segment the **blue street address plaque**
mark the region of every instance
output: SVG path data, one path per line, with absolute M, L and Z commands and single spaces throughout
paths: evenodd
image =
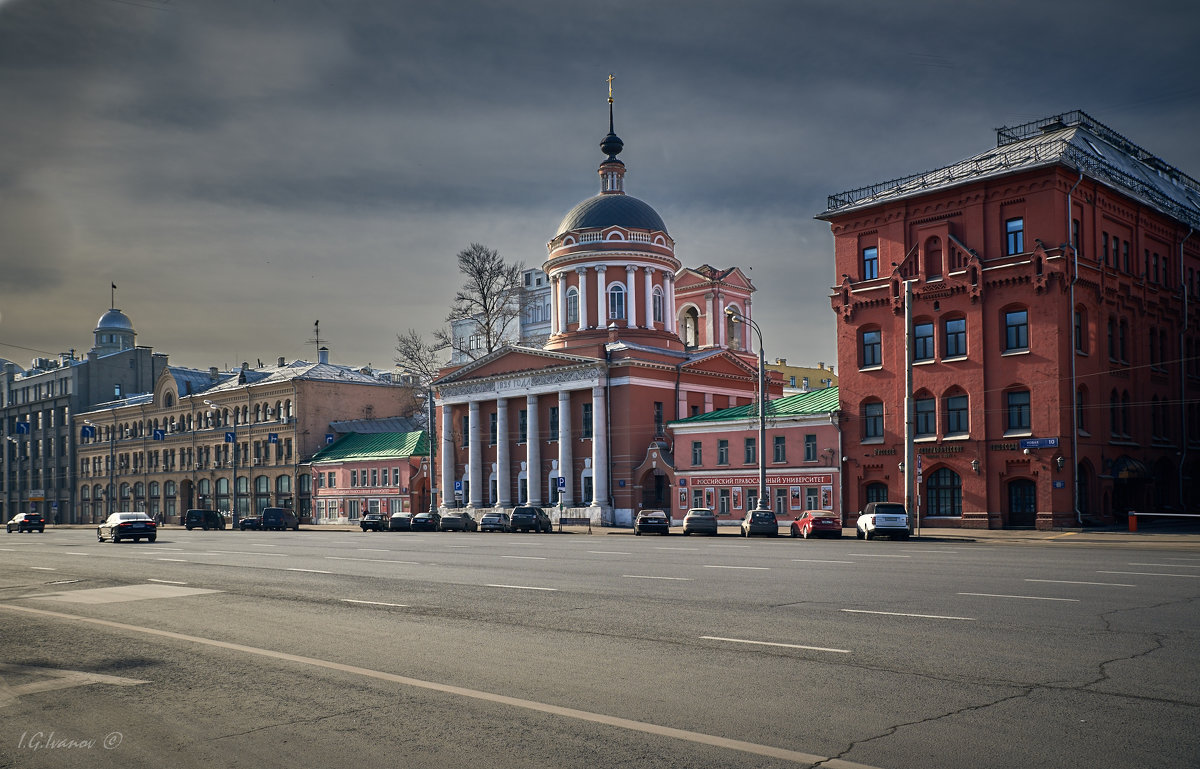
M 1020 440 L 1019 445 L 1021 449 L 1028 449 L 1055 448 L 1059 447 L 1059 438 L 1055 437 L 1049 438 L 1029 438 Z

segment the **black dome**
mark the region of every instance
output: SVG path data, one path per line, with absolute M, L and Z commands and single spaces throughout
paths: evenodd
M 601 194 L 580 202 L 563 218 L 557 230 L 556 237 L 570 230 L 600 228 L 616 225 L 631 228 L 667 232 L 665 224 L 657 212 L 648 204 L 636 198 L 622 194 Z

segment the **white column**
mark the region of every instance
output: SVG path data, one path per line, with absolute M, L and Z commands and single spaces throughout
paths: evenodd
M 643 268 L 644 276 L 644 299 L 643 301 L 645 322 L 644 327 L 648 329 L 654 328 L 653 305 L 653 285 L 652 278 L 654 270 L 650 267 Z
M 510 442 L 508 428 L 508 398 L 497 398 L 497 485 L 497 505 L 502 508 L 513 507 L 512 502 L 510 468 Z
M 578 330 L 582 331 L 588 328 L 587 299 L 586 294 L 587 272 L 585 267 L 580 267 L 575 270 L 578 276 L 578 293 L 579 319 Z
M 626 287 L 627 303 L 626 310 L 627 314 L 626 323 L 627 328 L 634 328 L 637 326 L 636 319 L 636 289 L 635 276 L 637 267 L 633 265 L 626 265 Z
M 527 466 L 528 504 L 534 506 L 542 506 L 541 490 L 545 479 L 542 474 L 540 448 L 541 444 L 538 414 L 538 395 L 526 395 L 527 413 Z
M 714 323 L 714 301 L 715 295 L 711 291 L 705 295 L 706 303 L 706 321 L 705 326 L 707 335 L 705 341 L 708 346 L 713 346 L 716 342 L 716 329 Z
M 451 405 L 443 402 L 442 409 L 441 464 L 441 507 L 448 507 L 453 497 L 455 474 L 455 460 L 456 456 L 453 438 L 453 415 Z
M 604 506 L 608 504 L 608 486 L 607 469 L 608 445 L 605 391 L 605 387 L 597 386 L 592 388 L 593 435 L 592 444 L 593 498 L 589 504 L 596 506 Z
M 573 503 L 574 498 L 573 489 L 574 484 L 572 450 L 572 437 L 571 424 L 572 418 L 570 396 L 570 391 L 559 391 L 558 396 L 559 418 L 558 434 L 559 452 L 559 474 L 565 478 L 565 486 L 562 492 L 562 497 L 568 504 Z
M 678 333 L 677 314 L 677 310 L 674 281 L 674 273 L 668 271 L 664 277 L 664 288 L 665 298 L 668 309 L 666 315 L 668 326 L 668 330 L 674 333 Z
M 727 318 L 724 312 L 725 304 L 725 298 L 723 293 L 718 293 L 716 299 L 716 315 L 714 322 L 718 329 L 717 338 L 719 347 L 727 347 L 726 330 L 728 325 Z
M 551 312 L 550 325 L 550 335 L 553 336 L 560 333 L 560 322 L 561 314 L 559 309 L 560 303 L 559 296 L 560 282 L 557 275 L 548 276 L 551 288 L 551 297 L 550 308 Z
M 746 297 L 745 302 L 744 315 L 748 322 L 739 324 L 742 329 L 742 349 L 749 352 L 753 349 L 751 345 L 752 331 L 750 327 L 750 323 L 753 319 L 751 310 L 752 302 L 750 297 Z
M 469 495 L 468 504 L 474 508 L 481 508 L 483 498 L 482 463 L 482 457 L 479 418 L 479 401 L 470 401 L 469 406 L 469 424 L 468 433 L 469 449 L 468 453 Z
M 597 290 L 596 294 L 597 308 L 597 328 L 604 329 L 608 326 L 607 290 L 606 281 L 606 265 L 600 265 L 595 268 L 597 275 Z

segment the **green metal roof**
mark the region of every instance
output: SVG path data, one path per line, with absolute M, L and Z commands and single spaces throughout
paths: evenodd
M 785 417 L 824 413 L 840 410 L 837 386 L 827 388 L 800 393 L 768 401 L 766 405 L 766 413 L 768 417 Z M 756 403 L 724 409 L 672 421 L 671 425 L 685 425 L 757 418 L 758 408 Z
M 426 431 L 413 432 L 349 433 L 321 449 L 312 457 L 311 462 L 406 458 L 413 456 L 429 456 L 429 441 Z

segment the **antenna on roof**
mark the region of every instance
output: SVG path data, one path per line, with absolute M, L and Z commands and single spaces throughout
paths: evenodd
M 326 343 L 330 340 L 322 340 L 319 333 L 319 319 L 314 322 L 314 334 L 312 339 L 307 340 L 307 343 L 315 345 L 317 350 L 317 359 L 320 360 L 320 351 L 323 341 Z

